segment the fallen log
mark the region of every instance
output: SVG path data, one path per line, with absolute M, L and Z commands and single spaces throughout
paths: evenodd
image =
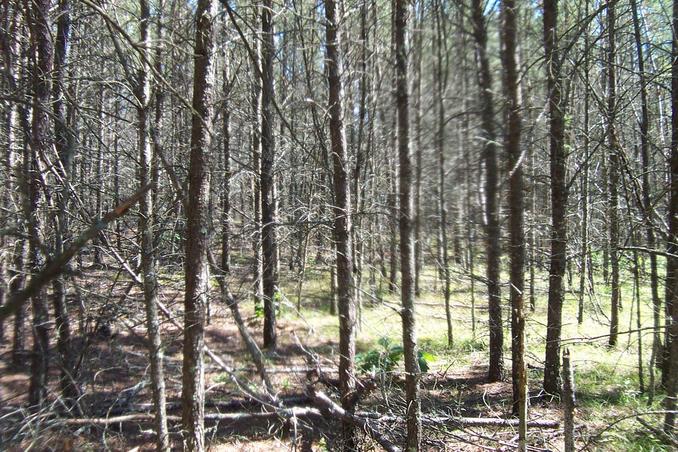
M 259 400 L 247 398 L 245 399 L 236 399 L 228 401 L 223 401 L 209 400 L 205 401 L 205 408 L 213 408 L 217 409 L 221 412 L 233 412 L 237 410 L 252 410 L 261 408 L 268 405 Z M 311 404 L 312 400 L 307 394 L 293 394 L 292 395 L 280 396 L 279 401 L 281 407 L 292 407 L 307 406 Z M 130 404 L 125 412 L 107 411 L 110 415 L 141 413 L 154 409 L 153 403 L 137 403 L 135 404 Z M 170 401 L 166 403 L 166 409 L 169 411 L 181 409 L 181 402 L 177 400 L 175 401 Z
M 319 418 L 323 416 L 318 409 L 310 407 L 292 407 L 268 412 L 246 413 L 208 413 L 204 415 L 205 421 L 234 422 L 252 422 L 258 420 L 281 418 L 287 419 L 292 418 L 307 418 L 314 417 Z M 143 422 L 154 422 L 156 416 L 152 413 L 138 413 L 102 418 L 72 418 L 59 420 L 64 424 L 70 426 L 107 425 L 122 423 Z M 181 422 L 181 416 L 173 415 L 168 415 L 166 419 L 170 422 Z
M 438 415 L 434 416 L 428 415 L 421 415 L 422 423 L 432 425 L 450 424 L 460 428 L 469 427 L 517 427 L 519 424 L 519 419 L 458 417 L 449 415 Z M 386 415 L 380 415 L 376 413 L 368 412 L 357 412 L 356 415 L 377 420 L 381 422 L 405 422 L 404 418 L 400 416 Z M 557 420 L 535 419 L 527 422 L 528 427 L 533 428 L 558 429 L 560 424 Z

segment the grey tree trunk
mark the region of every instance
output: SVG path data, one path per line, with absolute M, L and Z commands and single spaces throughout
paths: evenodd
M 67 185 L 70 176 L 75 148 L 75 137 L 67 125 L 66 109 L 64 104 L 66 87 L 64 82 L 70 36 L 70 0 L 60 0 L 59 5 L 59 14 L 54 53 L 54 69 L 53 102 L 55 145 L 59 159 L 59 166 L 58 171 L 62 179 L 60 189 L 56 196 L 57 200 L 57 216 L 55 226 L 55 255 L 63 252 L 65 244 L 70 238 Z M 70 404 L 79 394 L 78 388 L 75 382 L 77 375 L 71 374 L 75 368 L 75 358 L 72 351 L 71 336 L 71 324 L 66 302 L 67 285 L 65 276 L 60 276 L 53 281 L 53 304 L 55 316 L 55 324 L 57 336 L 57 345 L 60 357 L 60 385 L 64 399 Z
M 231 171 L 230 112 L 229 104 L 230 88 L 230 82 L 229 57 L 228 52 L 224 49 L 223 69 L 222 74 L 223 79 L 222 84 L 222 92 L 223 100 L 221 113 L 222 117 L 223 180 L 222 185 L 222 217 L 221 221 L 222 233 L 221 268 L 224 273 L 230 273 L 230 260 L 231 249 L 230 238 L 231 216 L 231 203 L 230 199 L 231 185 Z
M 336 253 L 337 297 L 339 316 L 339 350 L 340 354 L 339 373 L 342 407 L 349 412 L 353 411 L 355 404 L 351 401 L 355 388 L 354 362 L 355 358 L 355 334 L 356 310 L 353 296 L 354 292 L 352 248 L 351 237 L 351 201 L 348 168 L 348 158 L 343 113 L 344 92 L 341 76 L 343 71 L 340 20 L 338 6 L 334 0 L 325 0 L 326 30 L 326 45 L 328 89 L 329 130 L 333 168 L 334 202 L 333 210 L 334 222 L 333 229 Z M 351 451 L 356 449 L 353 424 L 343 422 L 344 450 Z
M 668 251 L 666 281 L 666 304 L 670 314 L 666 319 L 669 340 L 665 346 L 670 348 L 668 365 L 667 392 L 665 402 L 666 412 L 664 422 L 664 433 L 671 435 L 675 435 L 675 428 L 678 386 L 678 259 L 676 255 L 678 251 L 678 0 L 673 0 L 672 27 L 673 31 L 671 100 L 672 120 L 671 126 L 672 132 L 670 162 L 670 186 Z
M 190 164 L 189 171 L 189 187 L 187 209 L 186 263 L 185 267 L 186 283 L 184 306 L 184 335 L 182 381 L 182 422 L 184 434 L 184 448 L 189 451 L 204 451 L 204 330 L 206 321 L 208 284 L 208 268 L 207 253 L 209 245 L 208 227 L 209 223 L 210 163 L 209 155 L 210 135 L 208 128 L 211 120 L 210 110 L 212 85 L 212 71 L 213 21 L 212 0 L 198 0 L 196 11 L 196 41 L 195 45 Z
M 616 44 L 615 33 L 616 21 L 615 0 L 607 0 L 607 33 L 608 37 L 607 62 L 607 141 L 609 156 L 609 249 L 611 275 L 611 308 L 609 346 L 616 346 L 618 339 L 620 294 L 619 275 L 619 204 L 618 187 L 620 180 L 619 146 L 616 128 Z
M 264 0 L 261 11 L 262 48 L 261 71 L 262 94 L 261 101 L 261 174 L 260 178 L 261 190 L 262 239 L 263 292 L 264 302 L 264 347 L 274 350 L 277 344 L 276 319 L 276 294 L 278 282 L 277 242 L 275 227 L 277 205 L 274 176 L 275 143 L 273 135 L 273 117 L 272 104 L 274 100 L 274 89 L 273 60 L 275 49 L 273 33 L 273 5 L 272 0 Z
M 409 145 L 409 109 L 407 76 L 408 66 L 408 55 L 405 41 L 408 23 L 408 3 L 404 0 L 394 0 L 394 21 L 397 125 L 397 145 L 400 168 L 399 182 L 400 196 L 399 222 L 401 273 L 401 285 L 403 345 L 406 376 L 407 431 L 406 450 L 411 452 L 418 451 L 421 445 L 421 429 L 419 387 L 420 371 L 418 359 L 414 299 L 414 244 L 413 229 L 414 223 L 411 151 Z
M 143 286 L 152 388 L 156 428 L 156 443 L 158 451 L 168 451 L 170 447 L 169 434 L 167 422 L 162 340 L 157 306 L 158 298 L 157 266 L 154 242 L 154 209 L 153 190 L 147 190 L 140 199 L 139 220 L 139 227 L 141 239 L 141 270 L 143 281 Z M 149 127 L 150 93 L 151 88 L 148 76 L 150 72 L 150 10 L 147 0 L 139 0 L 140 16 L 139 30 L 140 34 L 140 42 L 143 47 L 144 61 L 138 71 L 135 89 L 138 134 L 139 166 L 138 175 L 140 188 L 152 183 L 152 163 L 153 159 Z
M 498 381 L 502 379 L 504 373 L 503 352 L 503 336 L 501 302 L 500 273 L 500 259 L 501 258 L 499 211 L 497 196 L 498 172 L 496 154 L 496 146 L 497 136 L 494 120 L 494 106 L 491 75 L 487 50 L 487 33 L 484 12 L 484 3 L 480 0 L 472 0 L 472 24 L 478 68 L 478 85 L 479 89 L 481 117 L 481 131 L 483 143 L 483 159 L 485 167 L 485 204 L 486 226 L 486 249 L 487 257 L 486 270 L 488 290 L 490 343 L 489 348 L 490 359 L 488 371 L 488 381 Z
M 252 240 L 254 252 L 253 291 L 255 306 L 261 306 L 263 300 L 262 263 L 261 230 L 261 120 L 261 98 L 262 94 L 260 77 L 255 75 L 252 79 L 251 114 L 251 152 L 252 180 L 253 213 L 254 217 L 254 230 Z M 260 40 L 255 37 L 254 52 L 252 64 L 254 74 L 260 72 L 261 48 Z M 258 20 L 256 13 L 254 20 Z
M 647 76 L 645 68 L 645 57 L 641 35 L 641 24 L 636 0 L 631 0 L 632 12 L 640 88 L 641 102 L 640 145 L 642 176 L 642 207 L 644 211 L 646 243 L 648 249 L 656 248 L 656 240 L 654 226 L 652 219 L 652 209 L 651 192 L 649 176 L 651 165 L 649 147 L 649 135 L 650 129 L 647 86 Z M 653 358 L 650 367 L 651 380 L 654 381 L 654 359 L 661 348 L 660 320 L 661 308 L 661 300 L 659 296 L 659 280 L 656 254 L 652 253 L 648 256 L 650 260 L 650 282 L 653 310 L 653 325 L 654 323 L 652 354 Z M 651 394 L 654 389 L 653 383 L 650 388 Z
M 527 423 L 527 374 L 525 360 L 525 334 L 524 281 L 525 253 L 524 226 L 523 163 L 521 159 L 521 136 L 522 120 L 521 113 L 522 103 L 517 58 L 517 20 L 518 10 L 515 0 L 503 0 L 502 5 L 502 41 L 503 45 L 502 58 L 504 73 L 504 89 L 507 112 L 504 142 L 504 147 L 507 157 L 509 176 L 510 293 L 511 306 L 512 360 L 513 412 L 519 415 L 519 450 L 526 451 Z
M 27 10 L 31 42 L 36 50 L 37 57 L 33 71 L 33 97 L 30 147 L 26 149 L 25 159 L 27 183 L 27 196 L 24 208 L 28 227 L 29 250 L 28 255 L 28 269 L 34 274 L 43 268 L 45 261 L 41 248 L 41 200 L 40 191 L 42 183 L 38 155 L 49 152 L 49 116 L 51 96 L 51 85 L 50 74 L 53 68 L 53 47 L 49 20 L 50 0 L 36 0 L 30 4 Z M 49 354 L 49 317 L 46 299 L 44 291 L 39 291 L 31 299 L 33 319 L 33 350 L 31 362 L 31 372 L 29 390 L 29 405 L 39 409 L 45 401 L 47 390 Z
M 558 31 L 558 0 L 545 0 L 544 5 L 543 32 L 546 63 L 549 115 L 551 198 L 551 249 L 549 273 L 549 287 L 547 317 L 547 334 L 543 385 L 546 392 L 550 394 L 558 394 L 560 390 L 560 345 L 562 326 L 562 307 L 564 295 L 564 285 L 563 278 L 566 270 L 567 224 L 566 216 L 567 200 L 566 173 L 566 155 L 564 143 L 565 127 L 565 100 L 562 95 L 563 89 Z
M 438 184 L 437 188 L 439 217 L 438 228 L 439 241 L 438 246 L 440 255 L 438 264 L 441 269 L 447 328 L 447 338 L 448 348 L 453 346 L 453 329 L 450 304 L 451 290 L 451 278 L 449 264 L 448 225 L 448 211 L 445 188 L 446 172 L 445 143 L 445 107 L 444 102 L 445 90 L 447 85 L 448 67 L 443 65 L 445 60 L 444 55 L 448 52 L 444 48 L 444 39 L 443 18 L 442 4 L 438 4 L 438 12 L 436 16 L 436 37 L 434 44 L 436 55 L 435 89 L 436 103 L 436 129 L 435 144 L 438 162 Z

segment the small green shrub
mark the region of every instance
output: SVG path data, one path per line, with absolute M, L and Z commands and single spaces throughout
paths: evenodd
M 392 371 L 397 365 L 403 356 L 404 351 L 402 346 L 398 345 L 394 345 L 388 337 L 381 337 L 378 341 L 379 348 L 374 349 L 361 353 L 356 356 L 356 364 L 359 370 L 363 372 L 387 373 Z M 436 357 L 430 353 L 419 351 L 418 356 L 419 365 L 422 372 L 428 372 L 431 362 L 435 361 Z

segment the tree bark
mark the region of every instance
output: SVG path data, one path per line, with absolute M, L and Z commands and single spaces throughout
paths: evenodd
M 488 290 L 490 343 L 489 342 L 490 358 L 488 373 L 488 381 L 498 381 L 502 379 L 504 373 L 503 352 L 503 337 L 500 278 L 500 259 L 501 258 L 499 211 L 497 196 L 498 172 L 496 154 L 496 144 L 497 135 L 494 122 L 494 106 L 492 86 L 492 81 L 487 52 L 487 32 L 484 13 L 484 3 L 480 0 L 472 0 L 472 22 L 478 68 L 478 84 L 480 92 L 481 128 L 485 174 L 486 249 L 487 257 L 486 270 Z
M 611 308 L 609 345 L 612 347 L 617 345 L 618 338 L 620 293 L 619 276 L 619 220 L 618 216 L 619 204 L 618 187 L 620 180 L 619 146 L 616 129 L 616 46 L 615 33 L 616 21 L 615 0 L 607 0 L 607 32 L 608 36 L 607 63 L 607 141 L 609 156 L 609 249 L 611 275 Z
M 562 63 L 559 50 L 558 23 L 558 0 L 544 0 L 544 42 L 546 63 L 549 115 L 551 198 L 551 253 L 550 257 L 546 347 L 544 377 L 544 390 L 550 394 L 557 394 L 560 390 L 560 344 L 562 325 L 562 307 L 564 295 L 564 285 L 563 278 L 566 270 L 567 224 L 566 215 L 567 201 L 566 172 L 566 153 L 564 145 L 565 123 L 565 100 L 562 95 L 563 83 L 561 69 Z
M 647 84 L 647 74 L 645 68 L 645 57 L 641 35 L 641 24 L 636 0 L 631 0 L 632 12 L 640 88 L 641 103 L 640 134 L 640 145 L 642 176 L 642 207 L 644 212 L 646 243 L 648 248 L 652 249 L 656 248 L 656 240 L 654 226 L 652 219 L 652 205 L 649 175 L 651 165 L 649 147 L 649 135 L 650 129 Z M 659 280 L 656 254 L 650 254 L 650 282 L 653 310 L 653 320 L 655 328 L 653 335 L 652 357 L 656 357 L 661 347 L 660 319 L 661 309 L 661 301 L 659 295 Z M 655 371 L 653 362 L 650 368 L 652 380 Z M 653 392 L 653 386 L 649 390 Z
M 33 97 L 30 147 L 26 149 L 25 162 L 27 170 L 27 196 L 25 206 L 25 216 L 27 221 L 29 246 L 28 259 L 28 267 L 31 272 L 37 272 L 43 267 L 45 260 L 41 248 L 41 200 L 40 191 L 42 183 L 38 155 L 49 152 L 49 108 L 51 97 L 50 75 L 53 68 L 53 46 L 49 20 L 50 0 L 37 0 L 26 4 L 31 42 L 36 50 L 37 57 L 33 71 Z M 37 408 L 41 407 L 45 400 L 47 392 L 49 349 L 49 316 L 44 291 L 40 290 L 33 294 L 31 300 L 33 319 L 33 347 L 29 393 L 29 404 Z
M 511 321 L 512 339 L 512 365 L 513 413 L 519 415 L 519 449 L 524 451 L 526 447 L 527 427 L 527 375 L 525 361 L 525 332 L 524 283 L 525 251 L 523 210 L 524 206 L 523 187 L 523 168 L 521 156 L 521 134 L 522 122 L 521 113 L 522 103 L 517 58 L 517 22 L 518 9 L 515 0 L 503 0 L 502 5 L 502 60 L 504 72 L 504 88 L 507 113 L 504 142 L 509 174 L 509 225 L 510 247 L 510 296 L 512 311 Z
M 230 235 L 231 221 L 231 203 L 230 199 L 231 187 L 231 157 L 230 116 L 229 98 L 231 94 L 229 54 L 225 48 L 223 52 L 222 91 L 223 100 L 221 113 L 222 115 L 222 143 L 223 157 L 222 208 L 222 216 L 221 223 L 222 231 L 221 270 L 226 273 L 230 273 L 231 251 Z
M 351 233 L 351 203 L 348 168 L 348 158 L 343 113 L 344 91 L 341 77 L 343 70 L 341 48 L 342 42 L 338 6 L 334 0 L 325 0 L 326 30 L 326 59 L 329 95 L 328 94 L 329 128 L 333 168 L 334 202 L 333 210 L 334 220 L 334 236 L 336 252 L 337 296 L 339 315 L 339 350 L 340 354 L 339 373 L 342 407 L 350 413 L 354 408 L 351 399 L 355 389 L 354 363 L 355 359 L 355 331 L 356 311 L 353 295 L 354 291 Z M 344 450 L 349 451 L 356 449 L 354 426 L 348 422 L 343 422 Z
M 264 0 L 261 11 L 262 48 L 261 71 L 262 94 L 261 101 L 261 173 L 260 180 L 261 188 L 262 234 L 263 293 L 264 303 L 264 347 L 272 350 L 276 348 L 277 343 L 276 320 L 276 294 L 278 282 L 277 241 L 275 228 L 277 204 L 275 188 L 274 173 L 275 145 L 273 134 L 273 118 L 272 105 L 274 98 L 274 89 L 273 60 L 275 49 L 273 23 L 273 5 L 272 0 Z
M 206 320 L 208 283 L 208 271 L 207 252 L 209 245 L 208 227 L 209 223 L 210 161 L 209 156 L 210 134 L 208 128 L 211 118 L 210 111 L 212 82 L 213 6 L 211 0 L 198 0 L 196 11 L 196 41 L 195 45 L 191 140 L 187 218 L 186 262 L 185 266 L 186 278 L 186 288 L 184 304 L 184 329 L 182 395 L 182 421 L 184 433 L 184 448 L 189 451 L 204 451 L 204 329 Z
M 675 256 L 678 252 L 678 27 L 678 0 L 673 0 L 672 31 L 672 79 L 671 90 L 672 130 L 670 164 L 670 173 L 669 232 L 667 252 L 671 254 L 667 257 L 666 290 L 666 304 L 670 314 L 666 319 L 669 340 L 665 346 L 670 348 L 669 360 L 668 364 L 667 393 L 665 401 L 666 412 L 664 422 L 664 432 L 668 435 L 675 435 L 676 405 L 676 400 L 678 389 L 678 257 Z
M 420 372 L 418 358 L 414 301 L 414 262 L 412 173 L 411 154 L 409 144 L 409 110 L 407 75 L 408 58 L 406 44 L 406 35 L 409 11 L 406 0 L 394 0 L 394 23 L 396 86 L 397 131 L 398 158 L 400 166 L 399 184 L 400 194 L 399 224 L 401 268 L 401 285 L 403 344 L 406 376 L 407 430 L 406 451 L 419 451 L 421 443 L 421 429 L 419 389 Z
M 170 447 L 166 408 L 166 398 L 163 363 L 164 356 L 157 307 L 158 291 L 156 252 L 154 242 L 154 208 L 153 189 L 145 192 L 140 200 L 139 219 L 139 227 L 141 238 L 141 272 L 143 279 L 143 287 L 151 378 L 154 408 L 156 417 L 156 446 L 159 451 L 168 451 Z M 140 42 L 143 47 L 144 61 L 138 72 L 135 90 L 137 117 L 139 160 L 139 186 L 144 187 L 152 183 L 152 152 L 149 127 L 149 113 L 151 90 L 148 74 L 150 70 L 150 8 L 147 0 L 139 0 L 140 16 L 139 30 L 140 34 Z
M 443 68 L 444 57 L 443 40 L 445 39 L 443 27 L 444 14 L 442 10 L 443 3 L 438 1 L 436 19 L 436 40 L 434 41 L 436 53 L 435 91 L 437 116 L 435 144 L 438 160 L 438 202 L 439 220 L 438 225 L 439 249 L 440 255 L 438 264 L 441 269 L 447 328 L 447 347 L 453 347 L 453 329 L 450 304 L 451 290 L 451 283 L 449 263 L 449 252 L 447 228 L 447 204 L 445 188 L 446 172 L 445 145 L 445 111 L 444 98 L 446 86 L 448 67 Z

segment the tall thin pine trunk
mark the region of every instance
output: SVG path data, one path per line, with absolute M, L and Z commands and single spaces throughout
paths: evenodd
M 608 38 L 607 59 L 607 142 L 609 157 L 609 248 L 611 276 L 610 284 L 611 294 L 611 307 L 609 344 L 611 347 L 616 345 L 618 340 L 620 294 L 619 270 L 619 201 L 618 188 L 620 175 L 619 146 L 616 128 L 616 65 L 615 61 L 616 55 L 616 42 L 615 35 L 616 19 L 615 0 L 607 0 L 607 34 Z
M 441 269 L 447 328 L 447 338 L 448 348 L 453 346 L 453 329 L 450 304 L 451 290 L 451 281 L 449 263 L 449 250 L 447 228 L 447 205 L 445 185 L 446 175 L 445 140 L 445 110 L 444 99 L 447 77 L 447 67 L 443 67 L 445 59 L 443 45 L 444 36 L 442 2 L 438 2 L 436 18 L 436 40 L 434 41 L 436 54 L 435 88 L 436 106 L 436 129 L 435 144 L 438 162 L 438 185 L 437 189 L 439 218 L 438 224 L 439 250 L 440 255 L 438 264 Z
M 333 168 L 334 204 L 333 209 L 334 223 L 333 230 L 336 253 L 337 297 L 339 316 L 339 349 L 340 353 L 339 376 L 342 406 L 349 411 L 355 409 L 351 400 L 355 387 L 354 365 L 355 357 L 355 332 L 356 312 L 354 300 L 352 247 L 351 238 L 351 201 L 349 179 L 348 156 L 344 124 L 342 71 L 342 42 L 338 6 L 334 0 L 325 0 L 326 28 L 326 45 L 328 89 L 329 130 Z M 344 442 L 343 450 L 350 451 L 355 450 L 354 426 L 347 422 L 343 424 Z
M 672 119 L 671 126 L 672 132 L 670 162 L 670 174 L 669 231 L 667 251 L 668 251 L 666 281 L 666 305 L 670 315 L 666 319 L 669 340 L 665 346 L 670 348 L 668 364 L 667 392 L 665 402 L 666 412 L 664 422 L 664 432 L 671 435 L 675 435 L 675 427 L 678 386 L 678 257 L 675 256 L 678 252 L 678 0 L 673 0 L 672 28 L 673 32 L 672 55 L 672 66 L 671 103 Z
M 558 23 L 558 0 L 544 0 L 543 32 L 546 63 L 549 113 L 551 198 L 551 253 L 550 257 L 546 347 L 543 389 L 550 394 L 560 393 L 560 345 L 562 326 L 562 309 L 564 294 L 564 277 L 567 261 L 566 251 L 567 245 L 567 226 L 566 211 L 567 205 L 565 132 L 565 100 L 563 96 L 563 81 L 561 71 L 562 62 L 559 50 Z
M 264 309 L 264 348 L 275 349 L 277 344 L 275 295 L 278 283 L 277 243 L 275 226 L 277 205 L 274 175 L 275 144 L 273 134 L 273 116 L 274 86 L 273 61 L 275 49 L 273 25 L 273 0 L 264 0 L 261 10 L 261 27 L 262 35 L 261 78 L 262 89 L 261 106 L 261 170 L 260 174 L 262 227 L 262 262 Z
M 501 304 L 500 261 L 501 254 L 500 237 L 499 208 L 497 196 L 498 182 L 498 173 L 496 151 L 497 134 L 494 119 L 495 115 L 490 67 L 487 52 L 487 32 L 484 11 L 484 3 L 480 0 L 472 0 L 472 23 L 478 69 L 477 74 L 478 80 L 481 123 L 481 135 L 483 142 L 483 159 L 485 167 L 485 188 L 484 193 L 486 224 L 486 268 L 488 291 L 489 315 L 489 349 L 490 359 L 488 373 L 488 381 L 498 381 L 502 379 L 504 371 L 503 354 L 503 333 Z
M 403 343 L 406 378 L 407 430 L 406 451 L 411 452 L 418 451 L 421 444 L 421 429 L 419 387 L 420 371 L 418 359 L 414 299 L 414 247 L 413 232 L 414 220 L 413 215 L 412 170 L 411 155 L 409 143 L 409 108 L 407 74 L 408 68 L 408 58 L 406 44 L 406 38 L 409 10 L 406 0 L 394 0 L 394 26 L 396 87 L 397 131 L 397 145 L 400 168 L 399 180 L 400 198 L 399 221 L 401 269 L 401 286 Z
M 196 11 L 196 36 L 194 64 L 191 141 L 187 211 L 186 261 L 185 266 L 186 284 L 184 306 L 184 333 L 182 383 L 182 422 L 184 434 L 184 448 L 189 451 L 204 451 L 204 341 L 207 307 L 207 293 L 209 288 L 207 252 L 209 244 L 208 224 L 209 226 L 210 161 L 209 156 L 210 134 L 208 128 L 211 120 L 212 62 L 213 32 L 213 21 L 212 0 L 198 0 Z
M 156 443 L 158 450 L 168 451 L 170 447 L 166 408 L 166 396 L 164 376 L 162 340 L 157 306 L 158 296 L 157 267 L 154 239 L 154 209 L 153 190 L 147 190 L 140 199 L 139 220 L 139 227 L 141 238 L 141 268 L 148 339 L 148 348 L 151 371 L 151 380 L 156 427 Z M 148 76 L 150 56 L 150 9 L 147 0 L 139 0 L 140 14 L 139 32 L 145 58 L 138 72 L 135 90 L 137 117 L 139 161 L 140 168 L 138 172 L 140 188 L 152 183 L 152 151 L 149 127 L 149 117 L 151 94 L 151 88 Z
M 655 249 L 656 241 L 654 226 L 652 219 L 652 204 L 649 174 L 651 165 L 649 147 L 649 135 L 650 129 L 647 85 L 648 81 L 645 66 L 645 56 L 641 36 L 641 26 L 638 8 L 636 0 L 631 0 L 633 22 L 641 100 L 640 145 L 642 176 L 642 207 L 644 211 L 646 246 L 650 249 Z M 653 312 L 653 321 L 654 329 L 653 334 L 652 357 L 650 365 L 651 381 L 654 377 L 654 361 L 661 347 L 660 321 L 661 307 L 661 301 L 659 295 L 659 279 L 656 254 L 652 253 L 649 255 L 650 265 L 650 282 Z M 651 384 L 650 393 L 655 389 Z
M 502 41 L 503 45 L 502 58 L 504 73 L 504 89 L 507 112 L 504 142 L 504 146 L 507 157 L 509 176 L 510 295 L 512 313 L 511 320 L 512 342 L 512 363 L 513 413 L 519 415 L 519 450 L 526 450 L 527 423 L 527 376 L 525 360 L 525 327 L 524 286 L 525 248 L 523 210 L 524 206 L 523 183 L 523 167 L 521 159 L 521 132 L 522 124 L 521 111 L 522 103 L 517 58 L 517 6 L 515 0 L 503 0 L 502 5 Z
M 42 269 L 45 261 L 41 246 L 41 175 L 39 163 L 39 155 L 49 152 L 49 139 L 51 88 L 50 74 L 53 68 L 53 47 L 49 20 L 50 0 L 36 0 L 26 6 L 31 42 L 36 50 L 37 57 L 33 69 L 33 97 L 30 147 L 26 148 L 25 159 L 27 182 L 26 186 L 28 195 L 24 206 L 28 229 L 28 267 L 31 272 L 36 272 Z M 45 401 L 47 393 L 49 353 L 49 317 L 46 299 L 44 291 L 39 291 L 31 300 L 33 319 L 33 350 L 31 362 L 31 372 L 29 390 L 29 404 L 34 407 L 40 407 Z

